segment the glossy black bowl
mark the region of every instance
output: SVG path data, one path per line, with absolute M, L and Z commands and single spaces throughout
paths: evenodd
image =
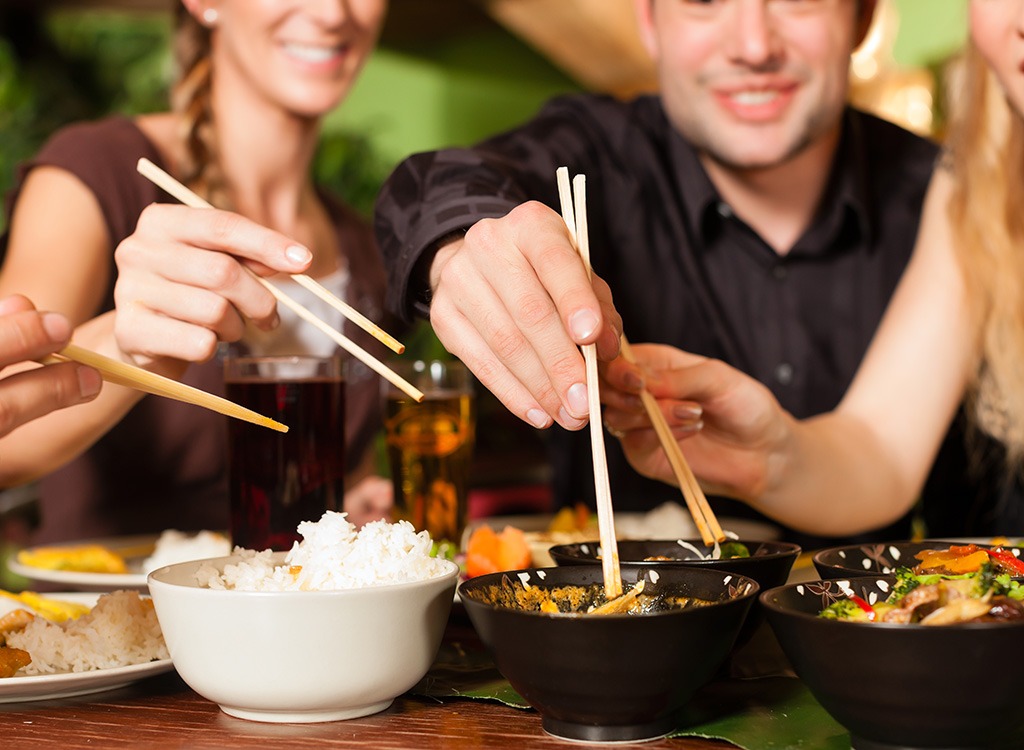
M 897 569 L 903 567 L 912 568 L 920 562 L 914 556 L 923 550 L 942 550 L 956 544 L 948 541 L 930 540 L 917 542 L 901 541 L 840 546 L 824 549 L 814 554 L 812 561 L 821 579 L 848 579 L 852 577 L 867 576 L 876 577 L 894 574 Z M 1019 556 L 1024 550 L 1007 548 L 1007 551 Z M 991 548 L 995 545 L 978 544 L 981 549 Z
M 747 558 L 710 559 L 707 555 L 711 552 L 700 539 L 673 540 L 618 541 L 617 545 L 620 563 L 625 566 L 640 564 L 658 570 L 683 567 L 719 570 L 746 576 L 756 581 L 762 591 L 785 584 L 801 549 L 798 545 L 784 542 L 738 540 L 746 546 L 751 556 Z M 595 541 L 561 545 L 550 548 L 550 554 L 558 565 L 600 565 L 600 543 Z M 737 647 L 748 642 L 764 618 L 760 607 L 756 601 L 737 640 Z M 668 560 L 646 560 L 651 557 L 673 558 Z
M 675 729 L 677 712 L 725 661 L 759 587 L 753 580 L 736 574 L 681 568 L 660 570 L 638 567 L 621 570 L 625 589 L 640 579 L 645 580 L 645 592 L 697 597 L 713 604 L 639 615 L 555 615 L 504 606 L 496 600 L 502 593 L 518 587 L 602 586 L 602 569 L 598 566 L 573 566 L 487 574 L 460 584 L 459 595 L 474 626 L 505 678 L 541 715 L 543 728 L 552 735 L 574 740 L 627 742 L 659 737 Z
M 853 592 L 872 603 L 887 598 L 895 577 L 857 577 L 845 581 L 831 580 L 788 585 L 763 592 L 759 598 L 779 642 L 798 675 L 823 707 L 850 732 L 856 750 L 904 750 L 908 748 L 936 748 L 964 750 L 1024 747 L 1024 680 L 1020 679 L 1024 665 L 1024 621 L 1003 623 L 972 623 L 944 626 L 882 624 L 828 620 L 816 616 L 826 605 Z

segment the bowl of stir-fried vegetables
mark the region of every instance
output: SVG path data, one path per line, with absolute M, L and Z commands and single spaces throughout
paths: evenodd
M 956 574 L 916 573 L 910 568 L 899 568 L 894 576 L 879 577 L 864 576 L 787 585 L 764 592 L 759 598 L 779 642 L 795 670 L 824 708 L 852 733 L 853 747 L 862 750 L 906 748 L 1024 748 L 1024 682 L 1020 677 L 1024 661 L 1024 585 L 988 561 L 976 572 Z
M 671 539 L 667 540 L 624 540 L 617 543 L 620 564 L 629 566 L 640 565 L 657 570 L 684 567 L 695 567 L 729 572 L 749 577 L 757 582 L 762 591 L 784 584 L 801 550 L 798 545 L 786 542 L 731 539 L 716 546 L 707 546 L 699 539 Z M 558 545 L 550 548 L 550 555 L 559 566 L 574 565 L 600 565 L 602 559 L 599 541 Z M 755 603 L 736 642 L 736 650 L 748 643 L 764 620 L 760 607 Z
M 844 579 L 855 576 L 870 576 L 891 575 L 901 568 L 909 568 L 919 573 L 961 574 L 976 572 L 984 565 L 990 563 L 996 567 L 997 571 L 1017 578 L 1024 577 L 1024 560 L 1020 556 L 1024 549 L 997 545 L 955 544 L 944 541 L 904 541 L 840 546 L 822 550 L 813 555 L 813 564 L 822 579 Z

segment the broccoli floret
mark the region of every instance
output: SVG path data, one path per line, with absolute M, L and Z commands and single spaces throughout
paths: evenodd
M 826 619 L 841 620 L 867 620 L 867 614 L 858 604 L 849 599 L 841 599 L 829 605 L 819 613 L 819 616 Z
M 893 605 L 897 603 L 922 583 L 922 577 L 918 576 L 910 568 L 902 567 L 896 570 L 895 575 L 897 579 L 892 592 L 885 602 Z
M 750 558 L 750 553 L 747 547 L 742 543 L 735 541 L 727 541 L 720 545 L 721 559 L 742 558 Z

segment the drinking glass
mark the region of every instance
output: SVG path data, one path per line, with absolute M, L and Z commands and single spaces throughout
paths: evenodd
M 225 381 L 227 398 L 289 426 L 288 432 L 283 434 L 238 420 L 229 420 L 228 446 L 232 544 L 251 549 L 287 550 L 300 538 L 296 529 L 301 521 L 317 521 L 325 511 L 341 508 L 344 496 L 345 451 L 344 428 L 345 424 L 344 387 L 341 361 L 338 357 L 288 356 L 261 357 L 231 356 L 225 359 Z
M 419 404 L 390 383 L 384 381 L 386 441 L 394 486 L 393 520 L 406 519 L 418 530 L 427 530 L 435 542 L 447 542 L 458 547 L 467 519 L 467 497 L 475 434 L 475 399 L 472 374 L 460 361 L 394 360 L 388 365 L 424 393 L 424 400 Z

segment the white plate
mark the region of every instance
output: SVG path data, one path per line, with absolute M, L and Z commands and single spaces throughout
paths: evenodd
M 125 557 L 128 572 L 123 574 L 85 572 L 62 570 L 52 570 L 23 565 L 12 556 L 8 561 L 8 567 L 11 572 L 31 580 L 59 584 L 78 591 L 107 592 L 122 589 L 148 592 L 146 573 L 142 569 L 142 562 L 153 553 L 158 534 L 142 535 L 87 540 L 40 546 L 77 546 L 83 544 L 99 544 Z
M 19 676 L 0 679 L 0 703 L 9 703 L 64 698 L 115 689 L 135 682 L 144 678 L 167 672 L 174 669 L 170 658 L 142 664 L 83 672 L 45 675 Z M 46 596 L 67 601 L 91 605 L 99 598 L 99 594 L 73 593 L 46 594 Z

